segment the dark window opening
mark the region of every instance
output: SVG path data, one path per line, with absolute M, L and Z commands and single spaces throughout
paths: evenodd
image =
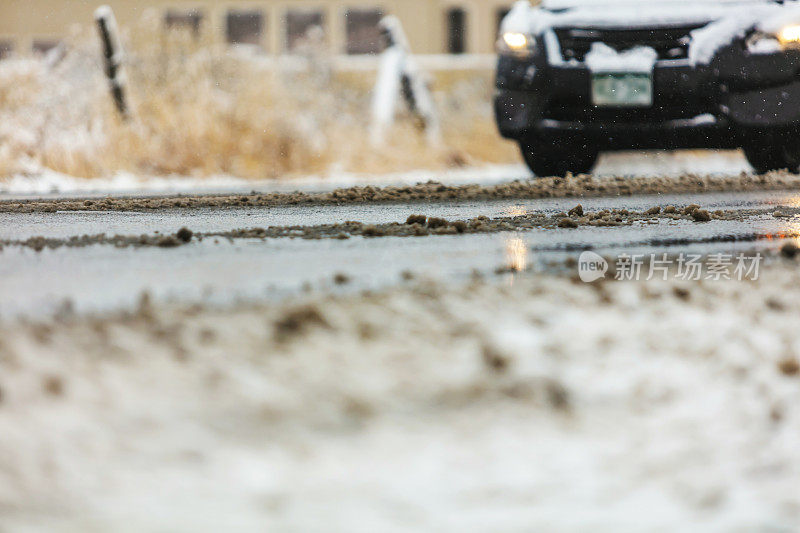
M 43 55 L 46 54 L 60 45 L 60 41 L 56 39 L 38 39 L 33 41 L 32 49 L 35 54 L 39 54 Z
M 286 48 L 288 52 L 298 52 L 315 47 L 320 46 L 324 40 L 325 36 L 325 20 L 324 13 L 320 11 L 311 11 L 291 10 L 286 13 Z
M 262 38 L 264 26 L 264 17 L 262 13 L 258 11 L 229 11 L 227 15 L 226 24 L 226 38 L 228 43 L 235 44 L 241 44 L 260 45 Z
M 0 41 L 0 60 L 5 59 L 11 56 L 14 50 L 14 46 L 13 42 L 9 41 Z
M 462 54 L 466 52 L 466 27 L 467 15 L 465 9 L 456 7 L 452 8 L 447 11 L 447 49 L 450 54 Z
M 497 9 L 496 14 L 496 35 L 499 34 L 502 23 L 505 18 L 510 12 L 510 8 L 506 7 L 502 7 Z
M 182 11 L 168 10 L 164 18 L 167 29 L 186 29 L 191 30 L 195 35 L 199 33 L 203 17 L 202 13 L 196 10 Z
M 365 54 L 376 54 L 381 52 L 383 48 L 383 41 L 379 25 L 383 15 L 382 11 L 375 9 L 349 9 L 346 14 L 347 53 L 352 55 Z

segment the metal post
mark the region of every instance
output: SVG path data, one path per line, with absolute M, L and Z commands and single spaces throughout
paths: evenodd
M 124 54 L 119 35 L 119 31 L 114 14 L 110 6 L 105 5 L 98 8 L 94 15 L 98 28 L 103 49 L 105 73 L 109 81 L 110 90 L 117 110 L 122 117 L 127 119 L 129 111 L 125 94 L 126 81 L 122 65 Z
M 441 140 L 441 129 L 434 102 L 426 81 L 410 52 L 409 44 L 399 20 L 391 15 L 381 20 L 380 25 L 382 33 L 388 44 L 383 54 L 373 97 L 373 124 L 372 141 L 377 144 L 382 143 L 386 129 L 393 123 L 398 92 L 402 95 L 410 111 L 419 121 L 425 131 L 430 144 L 438 144 Z

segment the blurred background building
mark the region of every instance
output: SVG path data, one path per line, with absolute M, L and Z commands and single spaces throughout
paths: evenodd
M 493 51 L 499 23 L 511 7 L 512 0 L 208 0 L 185 1 L 153 0 L 120 0 L 110 2 L 122 27 L 136 23 L 147 10 L 154 10 L 164 28 L 184 28 L 214 42 L 253 46 L 266 54 L 299 53 L 311 30 L 315 31 L 334 54 L 360 55 L 380 52 L 381 46 L 377 25 L 383 15 L 397 15 L 403 24 L 414 52 L 420 54 L 487 54 Z M 93 11 L 102 3 L 82 0 L 1 0 L 0 5 L 0 57 L 46 52 L 56 46 L 75 24 L 91 24 Z

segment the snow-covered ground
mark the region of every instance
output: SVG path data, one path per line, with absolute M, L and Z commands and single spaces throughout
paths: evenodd
M 433 179 L 448 183 L 494 183 L 526 178 L 531 175 L 523 165 L 510 164 L 480 166 L 461 169 L 428 171 L 424 170 L 379 174 L 363 174 L 343 172 L 333 172 L 323 175 L 293 176 L 282 179 L 254 180 L 239 178 L 232 176 L 215 176 L 204 178 L 196 178 L 184 176 L 146 176 L 121 173 L 109 178 L 83 179 L 49 171 L 23 176 L 15 176 L 4 181 L 0 179 L 0 196 L 34 195 L 113 194 L 145 194 L 227 192 L 315 190 L 326 190 L 357 185 L 411 185 Z
M 109 178 L 85 179 L 45 170 L 0 180 L 0 198 L 17 196 L 117 194 L 147 194 L 225 192 L 312 190 L 328 190 L 356 185 L 409 185 L 433 180 L 448 184 L 478 183 L 485 185 L 514 180 L 531 178 L 531 173 L 521 164 L 485 165 L 449 170 L 422 170 L 377 174 L 369 174 L 332 171 L 324 175 L 293 176 L 282 179 L 252 180 L 226 176 L 195 178 L 184 176 L 161 177 L 121 173 Z M 703 175 L 716 174 L 734 174 L 753 171 L 740 151 L 644 151 L 607 154 L 602 155 L 595 173 L 601 175 L 637 175 L 668 176 L 692 173 Z
M 52 323 L 0 325 L 0 522 L 11 531 L 208 531 L 231 530 L 326 531 L 797 531 L 800 526 L 800 441 L 800 338 L 795 320 L 800 309 L 800 275 L 794 263 L 765 270 L 759 282 L 669 282 L 584 284 L 564 278 L 531 275 L 452 288 L 423 283 L 363 296 L 309 296 L 301 301 L 264 306 L 243 305 L 229 310 L 154 308 L 145 301 L 134 315 L 90 318 L 64 317 Z

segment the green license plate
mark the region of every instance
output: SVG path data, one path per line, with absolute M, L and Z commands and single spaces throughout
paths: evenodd
M 595 106 L 640 107 L 647 107 L 653 105 L 653 88 L 652 75 L 648 73 L 599 73 L 592 76 L 592 101 Z

